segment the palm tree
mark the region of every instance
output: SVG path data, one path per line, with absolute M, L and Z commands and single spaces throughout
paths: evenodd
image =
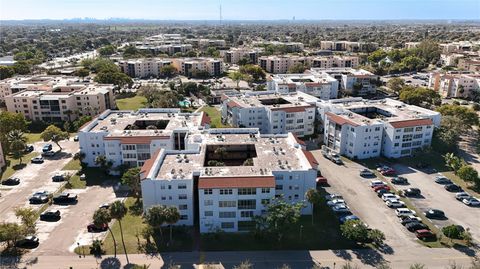
M 114 257 L 116 257 L 117 252 L 116 245 L 116 241 L 113 233 L 108 224 L 112 219 L 110 213 L 107 209 L 101 208 L 97 210 L 96 210 L 93 216 L 93 222 L 96 227 L 101 227 L 105 225 L 107 225 L 107 227 L 112 237 L 114 244 Z
M 121 220 L 124 218 L 127 213 L 128 209 L 127 208 L 123 202 L 116 200 L 118 201 L 113 202 L 110 207 L 110 214 L 112 218 L 117 220 L 119 224 L 122 242 L 122 243 L 124 250 L 126 256 L 127 264 L 129 264 L 129 261 L 127 252 L 124 240 L 122 225 L 122 224 Z
M 26 145 L 27 140 L 24 134 L 21 130 L 11 130 L 7 135 L 7 140 L 9 144 L 10 149 L 14 156 L 14 158 L 19 159 L 19 164 L 23 163 L 22 162 L 22 158 Z
M 166 222 L 165 215 L 165 211 L 166 207 L 163 205 L 158 205 L 151 207 L 144 216 L 145 219 L 149 226 L 155 231 L 159 232 L 162 238 L 163 238 L 163 236 L 161 226 Z
M 177 223 L 180 219 L 180 215 L 179 211 L 177 207 L 172 206 L 165 209 L 165 221 L 170 227 L 170 243 L 172 240 L 172 230 L 173 224 Z
M 312 207 L 312 226 L 314 223 L 314 205 L 320 203 L 321 197 L 318 191 L 312 188 L 306 192 L 305 196 L 308 202 L 311 203 Z

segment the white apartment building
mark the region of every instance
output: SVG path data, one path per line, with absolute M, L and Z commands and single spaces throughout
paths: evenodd
M 332 56 L 314 57 L 309 59 L 309 63 L 312 68 L 334 68 L 338 67 L 345 68 L 356 68 L 359 64 L 359 58 L 355 56 L 340 56 L 334 55 L 336 56 Z
M 267 90 L 270 91 L 282 94 L 290 93 L 301 92 L 311 95 L 323 100 L 334 99 L 338 97 L 339 82 L 336 79 L 325 73 L 312 73 L 308 74 L 304 73 L 305 74 L 280 74 L 271 76 L 267 80 Z
M 344 68 L 330 68 L 326 69 L 318 68 L 312 68 L 310 73 L 322 73 L 327 74 L 332 77 L 338 80 L 340 84 L 340 90 L 344 91 L 349 94 L 360 95 L 364 95 L 371 94 L 375 93 L 377 88 L 378 76 L 377 76 L 370 72 L 362 69 Z
M 310 95 L 300 92 L 285 94 L 275 94 L 271 92 L 253 92 L 240 95 L 224 96 L 222 107 L 222 120 L 230 124 L 235 127 L 246 128 L 258 128 L 261 134 L 284 134 L 290 132 L 298 136 L 310 135 L 314 133 L 315 110 L 315 104 L 318 99 Z
M 271 41 L 253 41 L 252 44 L 252 46 L 261 46 L 259 47 L 271 45 L 274 46 L 280 46 L 285 47 L 287 52 L 302 52 L 304 49 L 304 44 L 300 42 L 289 42 Z
M 26 86 L 24 89 L 3 97 L 8 111 L 23 114 L 27 120 L 53 122 L 70 121 L 84 115 L 93 116 L 97 115 L 108 109 L 116 108 L 115 99 L 113 91 L 114 86 L 94 83 L 74 82 L 70 83 L 59 83 L 41 84 L 36 87 Z M 16 85 L 10 90 L 21 88 L 30 83 L 30 81 L 23 85 Z M 38 81 L 38 77 L 33 80 Z M 48 77 L 44 79 L 47 81 Z
M 164 66 L 171 65 L 172 61 L 169 59 L 149 58 L 140 59 L 124 60 L 119 61 L 118 64 L 122 72 L 123 72 L 131 77 L 140 78 L 158 77 L 162 75 L 161 71 Z
M 475 93 L 480 93 L 480 74 L 473 74 L 468 72 L 446 73 L 442 73 L 436 72 L 430 74 L 429 78 L 429 82 L 428 86 L 438 92 L 442 97 L 447 98 L 471 97 L 475 95 Z
M 322 101 L 317 104 L 320 116 L 324 124 L 324 143 L 330 149 L 349 158 L 356 159 L 362 159 L 376 157 L 382 155 L 388 158 L 396 158 L 409 156 L 419 149 L 430 146 L 434 127 L 439 127 L 441 118 L 440 113 L 419 107 L 405 104 L 399 101 L 391 99 L 373 100 L 365 100 L 361 98 L 347 98 L 327 101 Z
M 138 50 L 145 50 L 150 52 L 155 55 L 160 54 L 175 55 L 173 54 L 180 53 L 185 53 L 192 50 L 193 48 L 191 44 L 168 44 L 160 45 L 154 44 L 147 42 L 142 42 L 140 43 L 136 43 L 135 45 Z
M 211 58 L 197 58 L 172 58 L 172 64 L 177 70 L 181 74 L 189 77 L 194 76 L 201 71 L 205 71 L 209 73 L 209 75 L 214 77 L 219 76 L 224 72 L 224 65 L 223 60 L 219 59 Z
M 471 58 L 467 59 L 465 58 L 461 58 L 458 60 L 458 64 L 457 66 L 459 70 L 463 70 L 473 72 L 480 72 L 480 58 Z
M 78 133 L 80 147 L 80 151 L 86 154 L 84 161 L 89 166 L 96 166 L 95 161 L 96 157 L 101 156 L 105 156 L 108 161 L 112 162 L 113 167 L 117 167 L 123 165 L 130 167 L 142 166 L 156 152 L 161 149 L 174 150 L 183 150 L 187 147 L 185 139 L 190 131 L 201 130 L 209 124 L 209 119 L 203 112 L 197 113 L 181 113 L 179 109 L 173 109 L 159 108 L 157 109 L 140 109 L 137 111 L 116 111 L 108 110 L 103 113 L 81 128 Z
M 323 50 L 339 51 L 356 52 L 370 52 L 374 51 L 379 48 L 378 47 L 378 43 L 374 42 L 361 42 L 341 41 L 321 41 L 320 44 L 320 49 Z
M 464 55 L 463 54 L 455 53 L 451 53 L 443 54 L 443 52 L 440 56 L 440 61 L 443 66 L 456 66 L 457 63 L 459 59 L 464 57 Z
M 287 73 L 289 69 L 297 64 L 302 63 L 300 64 L 308 65 L 310 61 L 310 58 L 305 56 L 261 56 L 258 61 L 259 66 L 267 72 L 275 74 L 283 74 Z
M 226 47 L 226 41 L 222 39 L 212 39 L 200 38 L 197 38 L 193 39 L 187 39 L 186 38 L 185 43 L 190 44 L 199 48 L 207 48 L 209 47 L 222 48 Z
M 480 41 L 458 41 L 454 42 L 439 44 L 440 48 L 442 49 L 443 53 L 462 52 L 468 51 L 472 51 L 474 47 L 480 45 Z
M 260 54 L 262 51 L 262 49 L 256 48 L 250 48 L 244 47 L 246 48 L 232 48 L 226 51 L 222 52 L 223 54 L 224 60 L 226 63 L 237 64 L 242 59 L 247 59 L 252 63 L 256 64 L 258 62 L 258 58 Z
M 418 47 L 418 45 L 422 42 L 406 42 L 404 45 L 405 48 L 408 49 L 412 49 Z
M 241 232 L 251 230 L 254 226 L 253 217 L 265 213 L 267 206 L 276 198 L 293 203 L 305 203 L 302 214 L 311 214 L 311 207 L 304 197 L 307 190 L 315 187 L 318 164 L 310 152 L 304 151 L 293 134 L 271 135 L 260 135 L 257 129 L 210 129 L 203 132 L 194 133 L 186 137 L 186 150 L 161 150 L 142 167 L 141 176 L 142 180 L 141 184 L 144 211 L 156 205 L 176 206 L 179 210 L 181 215 L 180 221 L 175 225 L 198 225 L 201 233 L 215 232 L 219 230 L 226 232 Z M 217 152 L 218 148 L 223 148 L 224 155 Z

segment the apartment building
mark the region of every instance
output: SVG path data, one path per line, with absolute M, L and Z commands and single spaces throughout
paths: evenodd
M 284 47 L 288 53 L 295 52 L 302 52 L 304 49 L 304 44 L 300 42 L 289 42 L 271 41 L 252 41 L 252 46 L 260 47 L 269 46 L 269 45 L 274 46 Z
M 199 72 L 207 71 L 209 75 L 214 77 L 219 76 L 224 72 L 224 65 L 222 59 L 208 58 L 172 58 L 172 64 L 177 70 L 181 74 L 189 77 L 194 76 Z
M 314 57 L 309 59 L 309 63 L 312 68 L 334 68 L 338 67 L 345 68 L 356 68 L 359 64 L 359 58 L 355 56 L 325 56 L 321 57 Z
M 318 99 L 310 95 L 300 92 L 294 92 L 287 94 L 275 94 L 271 92 L 252 92 L 244 94 L 225 96 L 223 100 L 222 109 L 222 120 L 235 127 L 246 128 L 258 128 L 261 134 L 284 134 L 290 132 L 298 136 L 310 135 L 314 133 L 315 111 L 315 104 Z
M 441 116 L 438 112 L 411 105 L 407 105 L 402 102 L 393 99 L 371 100 L 366 100 L 358 98 L 351 98 L 322 101 L 317 104 L 320 116 L 324 125 L 324 144 L 331 150 L 352 159 L 362 159 L 376 157 L 382 155 L 388 158 L 397 158 L 412 155 L 416 150 L 430 146 L 434 128 L 440 125 Z
M 458 62 L 457 66 L 459 70 L 463 70 L 473 72 L 480 72 L 480 58 L 460 58 L 458 61 Z
M 177 53 L 185 53 L 192 50 L 193 46 L 190 44 L 169 44 L 159 45 L 154 43 L 144 42 L 137 42 L 135 45 L 138 50 L 143 50 L 148 51 L 154 55 L 162 54 L 173 55 Z
M 8 111 L 23 114 L 27 120 L 53 122 L 70 121 L 85 115 L 94 116 L 108 109 L 116 108 L 115 99 L 113 91 L 114 86 L 110 85 L 91 83 L 75 82 L 64 84 L 51 84 L 47 86 L 44 84 L 37 88 L 28 87 L 25 89 L 6 96 L 4 99 Z
M 113 167 L 117 167 L 121 165 L 132 167 L 142 166 L 156 152 L 161 149 L 174 150 L 186 150 L 186 144 L 185 139 L 189 132 L 193 132 L 197 130 L 203 130 L 209 123 L 209 119 L 203 112 L 197 113 L 181 113 L 179 109 L 140 109 L 137 111 L 116 111 L 108 110 L 103 113 L 81 128 L 78 133 L 80 147 L 80 151 L 86 154 L 84 161 L 89 166 L 96 166 L 95 161 L 96 157 L 101 156 L 105 156 L 107 161 L 111 162 Z
M 119 61 L 118 64 L 122 72 L 123 72 L 131 77 L 137 78 L 141 78 L 158 77 L 162 75 L 161 71 L 164 66 L 171 65 L 172 61 L 169 59 L 149 58 L 140 59 L 124 60 Z
M 442 97 L 447 98 L 462 98 L 471 97 L 476 95 L 480 93 L 480 74 L 476 74 L 468 72 L 454 72 L 444 73 L 436 72 L 430 74 L 428 87 L 433 89 L 439 93 Z
M 232 48 L 228 50 L 223 52 L 222 51 L 224 60 L 226 63 L 237 64 L 242 59 L 246 59 L 250 62 L 254 64 L 258 63 L 258 58 L 262 50 L 257 48 Z
M 378 47 L 378 43 L 372 42 L 360 42 L 340 41 L 321 41 L 320 44 L 320 49 L 323 50 L 337 51 L 358 52 L 370 52 L 374 51 L 379 48 Z
M 338 95 L 339 83 L 335 78 L 325 73 L 311 73 L 305 74 L 280 74 L 271 76 L 267 80 L 267 87 L 268 91 L 284 94 L 299 92 L 302 92 L 324 100 L 333 99 L 337 98 Z
M 464 56 L 463 54 L 455 53 L 450 53 L 444 54 L 443 52 L 440 56 L 440 61 L 443 66 L 456 66 L 460 58 L 463 58 Z
M 309 203 L 305 202 L 305 194 L 308 189 L 314 188 L 318 164 L 311 153 L 304 150 L 293 134 L 269 135 L 258 134 L 258 129 L 210 129 L 203 132 L 195 133 L 186 137 L 186 150 L 161 150 L 151 159 L 146 162 L 141 171 L 141 185 L 144 211 L 156 205 L 174 206 L 179 209 L 181 217 L 177 225 L 198 225 L 201 234 L 220 230 L 226 232 L 239 232 L 248 231 L 254 228 L 253 217 L 265 213 L 267 207 L 275 198 L 294 203 L 304 203 L 301 214 L 311 214 L 312 209 Z
M 404 45 L 405 48 L 408 49 L 412 49 L 417 48 L 420 43 L 421 42 L 406 42 Z
M 480 45 L 480 41 L 455 41 L 457 42 L 444 43 L 439 45 L 443 52 L 444 53 L 461 52 L 472 51 L 474 47 Z
M 376 92 L 378 80 L 379 80 L 378 76 L 377 76 L 370 72 L 362 69 L 344 68 L 329 68 L 325 69 L 321 68 L 312 68 L 310 72 L 313 73 L 327 74 L 332 77 L 338 80 L 340 85 L 340 90 L 353 95 L 363 95 L 372 94 Z
M 297 64 L 301 64 L 308 65 L 310 61 L 310 57 L 302 56 L 285 56 L 263 56 L 259 58 L 258 62 L 260 67 L 267 72 L 275 74 L 282 74 L 287 73 L 289 69 Z
M 186 39 L 184 43 L 191 44 L 195 47 L 202 48 L 214 47 L 217 48 L 222 48 L 226 47 L 226 41 L 221 39 L 210 39 L 200 38 L 197 38 L 193 39 Z

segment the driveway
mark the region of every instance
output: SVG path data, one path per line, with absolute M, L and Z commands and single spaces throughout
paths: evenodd
M 434 179 L 437 174 L 430 175 L 423 172 L 407 166 L 399 164 L 393 165 L 393 166 L 400 175 L 408 179 L 410 184 L 409 186 L 403 186 L 397 185 L 396 189 L 405 189 L 411 187 L 419 188 L 422 192 L 423 198 L 412 198 L 410 199 L 418 209 L 424 211 L 430 208 L 440 209 L 445 212 L 448 220 L 433 220 L 433 223 L 440 228 L 452 224 L 459 224 L 466 228 L 470 228 L 472 235 L 475 240 L 480 241 L 480 207 L 469 207 L 460 202 L 455 199 L 455 193 L 452 193 L 445 190 L 443 185 L 435 183 Z
M 72 158 L 74 153 L 78 151 L 78 143 L 71 141 L 65 141 L 60 143 L 63 148 L 62 152 L 58 156 L 53 159 L 45 159 L 44 163 L 40 164 L 36 164 L 28 163 L 26 167 L 20 170 L 13 175 L 13 177 L 18 177 L 21 181 L 19 185 L 12 187 L 5 191 L 2 191 L 2 196 L 0 199 L 0 219 L 7 221 L 16 221 L 16 217 L 14 215 L 14 210 L 18 207 L 31 206 L 35 208 L 40 207 L 37 205 L 29 205 L 28 199 L 35 191 L 46 190 L 52 192 L 56 191 L 59 187 L 61 183 L 53 182 L 52 183 L 51 176 L 60 171 Z M 37 142 L 34 149 L 40 153 L 42 145 L 46 142 Z M 54 144 L 53 150 L 58 150 Z M 24 161 L 28 162 L 31 160 L 26 160 Z

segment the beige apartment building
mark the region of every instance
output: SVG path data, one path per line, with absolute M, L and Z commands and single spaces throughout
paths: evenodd
M 256 63 L 258 62 L 258 58 L 260 54 L 262 51 L 262 49 L 256 48 L 230 48 L 232 49 L 223 52 L 224 60 L 227 63 L 236 64 L 242 59 L 247 59 L 252 63 Z
M 172 59 L 172 64 L 180 74 L 190 77 L 192 76 L 196 76 L 197 73 L 205 71 L 209 73 L 210 76 L 220 76 L 224 71 L 224 67 L 223 60 L 219 59 L 211 58 L 202 58 L 176 58 Z
M 310 67 L 319 68 L 326 68 L 326 69 L 338 67 L 343 68 L 356 68 L 359 64 L 359 58 L 355 56 L 318 56 L 314 57 L 308 56 L 290 56 L 266 56 L 260 57 L 258 62 L 260 66 L 266 71 L 270 73 L 277 74 L 283 74 L 288 72 L 289 68 L 299 63 L 303 64 Z
M 122 72 L 123 72 L 131 77 L 139 78 L 158 77 L 162 75 L 162 71 L 161 71 L 164 66 L 171 65 L 172 61 L 170 59 L 150 58 L 144 58 L 146 59 L 141 59 L 123 60 L 118 62 L 118 64 Z

